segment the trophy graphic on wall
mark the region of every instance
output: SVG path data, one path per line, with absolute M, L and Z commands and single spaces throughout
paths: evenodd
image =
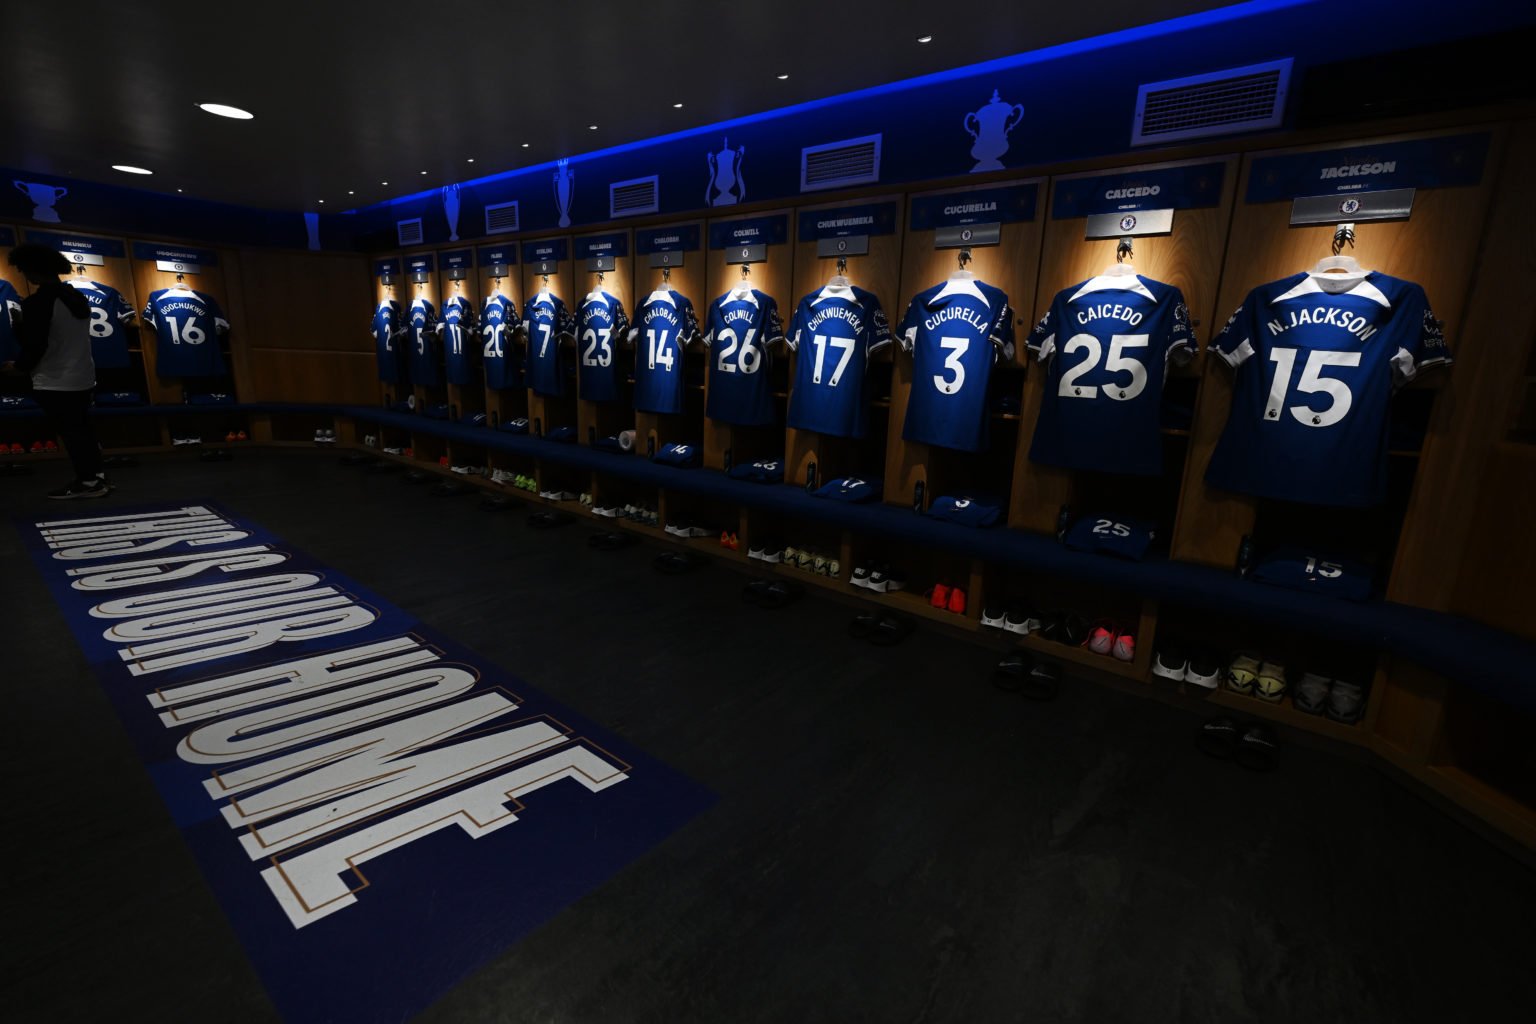
M 569 169 L 569 158 L 563 158 L 557 161 L 557 170 L 553 177 L 554 193 L 560 216 L 559 227 L 570 227 L 570 209 L 574 191 L 574 172 Z
M 456 183 L 442 187 L 440 191 L 450 234 L 449 241 L 459 241 L 458 226 L 460 207 L 460 185 Z
M 68 189 L 60 186 L 53 186 L 41 183 L 30 183 L 16 180 L 12 183 L 30 199 L 34 206 L 33 220 L 49 223 L 59 223 L 61 219 L 54 207 L 59 199 L 68 194 Z
M 706 154 L 710 177 L 706 190 L 706 205 L 711 206 L 733 205 L 744 201 L 745 187 L 741 171 L 745 150 L 744 145 L 732 151 L 726 137 L 718 154 L 713 152 Z
M 321 247 L 319 213 L 305 211 L 303 215 L 307 236 L 308 249 L 318 251 Z
M 1025 111 L 1021 104 L 1009 104 L 1001 100 L 998 90 L 994 89 L 991 100 L 977 111 L 965 114 L 964 127 L 974 140 L 970 155 L 976 162 L 969 173 L 1004 170 L 1000 158 L 1009 150 L 1008 135 L 1022 120 Z

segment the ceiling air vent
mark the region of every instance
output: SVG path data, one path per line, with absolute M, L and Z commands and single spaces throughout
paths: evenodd
M 622 216 L 653 213 L 659 212 L 659 178 L 652 176 L 613 183 L 609 185 L 610 209 L 610 217 L 616 218 Z
M 878 183 L 882 135 L 876 134 L 802 149 L 800 188 L 802 192 L 874 183 Z
M 424 238 L 421 217 L 409 220 L 397 221 L 397 234 L 399 245 L 406 246 L 421 244 Z
M 1131 143 L 1137 145 L 1249 131 L 1279 126 L 1283 115 L 1292 63 L 1291 58 L 1218 72 L 1142 85 L 1139 89 Z
M 485 223 L 485 230 L 487 234 L 511 232 L 519 230 L 519 204 L 517 200 L 503 203 L 487 205 L 484 209 Z

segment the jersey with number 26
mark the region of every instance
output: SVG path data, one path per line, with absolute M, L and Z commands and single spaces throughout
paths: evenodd
M 1390 401 L 1393 391 L 1426 367 L 1450 362 L 1450 352 L 1421 286 L 1376 272 L 1343 276 L 1305 272 L 1253 289 L 1210 348 L 1236 371 L 1230 416 L 1207 469 L 1206 482 L 1221 489 L 1321 505 L 1366 506 L 1378 503 L 1385 493 Z
M 974 452 L 987 444 L 987 395 L 990 372 L 999 354 L 1010 360 L 1014 355 L 1012 312 L 1006 293 L 995 287 L 970 278 L 954 278 L 919 293 L 910 303 L 897 332 L 900 345 L 913 355 L 912 385 L 903 430 L 904 439 Z
M 638 411 L 665 414 L 681 413 L 684 409 L 684 349 L 698 336 L 699 328 L 692 304 L 686 297 L 671 289 L 661 289 L 651 293 L 637 311 L 630 333 L 630 341 L 636 346 L 634 404 Z
M 757 289 L 736 289 L 720 297 L 711 306 L 705 343 L 710 352 L 706 416 L 717 421 L 746 426 L 769 425 L 776 419 L 769 373 L 770 357 L 767 346 L 784 339 L 776 301 Z

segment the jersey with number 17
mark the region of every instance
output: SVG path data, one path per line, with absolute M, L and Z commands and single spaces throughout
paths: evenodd
M 705 344 L 710 351 L 706 416 L 717 421 L 746 426 L 769 425 L 776 419 L 769 369 L 771 361 L 767 345 L 783 340 L 783 330 L 775 299 L 756 289 L 739 288 L 718 298 L 710 308 Z
M 143 312 L 143 322 L 156 332 L 155 374 L 162 377 L 198 377 L 221 376 L 227 372 L 218 337 L 219 332 L 229 330 L 229 324 L 216 301 L 210 296 L 182 286 L 152 291 Z
M 698 337 L 699 327 L 691 301 L 674 290 L 660 289 L 652 292 L 638 310 L 630 332 L 630 341 L 636 347 L 634 404 L 638 411 L 662 414 L 676 414 L 684 411 L 684 349 Z
M 1014 353 L 1012 310 L 1005 292 L 972 278 L 953 278 L 916 295 L 909 305 L 897 332 L 900 345 L 913 355 L 912 385 L 903 428 L 903 439 L 960 450 L 978 451 L 987 444 L 987 391 L 992 368 L 999 356 L 1012 360 Z
M 788 344 L 798 354 L 787 418 L 789 427 L 835 436 L 858 438 L 865 436 L 867 398 L 865 391 L 869 358 L 891 343 L 887 319 L 877 297 L 864 289 L 847 286 L 828 286 L 801 299 L 788 331 Z

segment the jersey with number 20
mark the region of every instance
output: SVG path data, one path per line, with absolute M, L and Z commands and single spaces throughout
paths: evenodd
M 515 352 L 509 345 L 510 338 L 518 329 L 521 323 L 513 300 L 498 292 L 486 300 L 481 315 L 482 354 L 487 386 L 492 389 L 515 388 L 519 383 L 518 365 Z
M 659 289 L 651 293 L 637 311 L 629 338 L 636 348 L 634 405 L 638 411 L 663 414 L 674 414 L 684 411 L 684 350 L 698 336 L 699 328 L 692 304 L 686 297 L 671 289 Z
M 913 354 L 912 386 L 903 429 L 904 439 L 972 452 L 983 448 L 987 441 L 987 392 L 991 369 L 998 356 L 1011 360 L 1014 354 L 1012 312 L 1007 295 L 999 289 L 971 278 L 952 278 L 915 296 L 897 330 L 902 347 Z
M 1395 389 L 1427 367 L 1451 362 L 1442 330 L 1420 286 L 1376 272 L 1347 275 L 1301 273 L 1254 289 L 1209 347 L 1236 371 L 1230 415 L 1207 469 L 1206 482 L 1220 489 L 1313 504 L 1364 507 L 1378 503 L 1385 494 L 1390 400 Z

